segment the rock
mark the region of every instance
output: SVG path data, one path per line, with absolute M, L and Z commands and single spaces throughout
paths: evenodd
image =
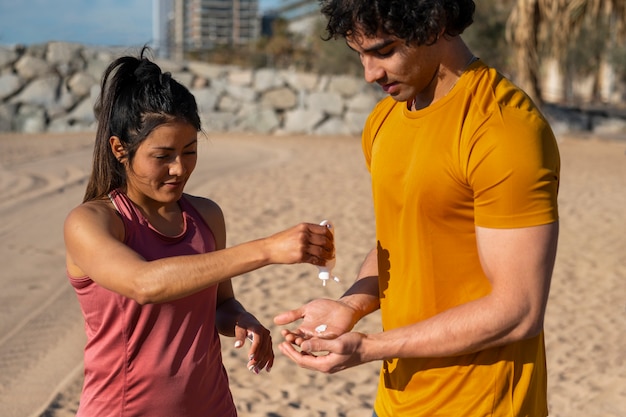
M 351 130 L 343 120 L 342 118 L 338 117 L 330 117 L 325 120 L 317 127 L 314 129 L 313 133 L 317 135 L 350 135 L 354 133 Z
M 201 113 L 201 123 L 205 130 L 210 132 L 212 131 L 221 132 L 230 131 L 236 123 L 237 118 L 235 114 L 228 112 L 223 112 L 216 111 L 212 112 Z
M 4 103 L 6 104 L 0 104 L 0 132 L 6 133 L 15 131 L 17 130 L 13 124 L 17 111 L 17 104 Z
M 79 103 L 66 117 L 70 122 L 72 124 L 79 123 L 80 125 L 84 125 L 88 126 L 95 123 L 95 117 L 93 108 L 94 104 L 90 98 L 86 98 Z
M 332 92 L 336 92 L 340 94 L 344 97 L 351 97 L 362 91 L 366 85 L 363 79 L 350 76 L 341 75 L 330 78 L 328 86 L 328 91 Z
M 262 68 L 264 69 L 259 69 L 254 72 L 253 80 L 253 84 L 255 88 L 258 92 L 262 93 L 268 90 L 273 89 L 284 86 L 285 82 L 280 73 L 272 69 L 266 68 Z
M 190 90 L 194 96 L 200 113 L 209 113 L 217 109 L 217 105 L 218 101 L 222 94 L 218 89 L 205 88 Z
M 233 85 L 226 85 L 224 89 L 226 93 L 234 98 L 234 99 L 239 100 L 244 103 L 247 102 L 252 102 L 256 101 L 257 97 L 257 92 L 253 88 L 245 86 Z
M 26 80 L 30 80 L 35 78 L 47 76 L 55 73 L 53 66 L 44 59 L 29 55 L 24 55 L 14 65 L 15 72 L 22 78 Z
M 20 132 L 27 133 L 42 133 L 46 131 L 47 123 L 45 111 L 42 107 L 30 105 L 21 105 L 15 118 L 15 129 Z
M 362 131 L 368 116 L 369 116 L 369 112 L 354 112 L 350 111 L 345 114 L 344 118 L 344 122 L 346 126 L 350 133 L 356 135 L 360 135 Z
M 57 68 L 57 69 L 62 76 L 68 76 L 74 73 L 74 72 L 83 70 L 86 65 L 85 61 L 81 54 L 83 48 L 81 44 L 62 42 L 50 42 L 47 49 L 46 58 L 47 62 Z
M 193 82 L 195 77 L 192 73 L 188 72 L 174 72 L 176 73 L 172 73 L 172 78 L 174 79 L 181 84 L 189 89 L 191 89 L 193 85 Z
M 17 75 L 9 73 L 10 74 L 0 75 L 0 102 L 6 98 L 10 97 L 19 90 L 22 86 L 22 81 Z
M 318 75 L 291 71 L 279 71 L 283 79 L 285 79 L 288 84 L 288 86 L 295 90 L 303 90 L 306 92 L 314 91 L 318 86 L 320 81 Z
M 188 62 L 187 69 L 199 77 L 210 80 L 221 78 L 227 74 L 227 70 L 225 67 L 207 63 L 201 62 Z
M 25 89 L 9 100 L 14 103 L 21 103 L 39 105 L 45 107 L 51 106 L 56 103 L 57 95 L 57 91 L 59 87 L 60 77 L 56 75 L 49 75 L 35 79 L 23 88 Z
M 379 100 L 383 98 L 383 94 L 368 94 L 364 92 L 361 92 L 347 100 L 347 109 L 351 111 L 360 112 L 365 112 L 369 113 L 375 106 Z
M 90 92 L 93 85 L 97 84 L 97 80 L 88 72 L 79 72 L 70 76 L 67 85 L 70 91 L 74 94 L 79 97 L 83 97 L 87 96 Z
M 237 69 L 228 73 L 227 79 L 230 84 L 234 86 L 241 87 L 251 87 L 253 83 L 253 71 L 248 69 Z
M 295 107 L 298 101 L 298 97 L 290 88 L 284 87 L 277 88 L 267 91 L 262 94 L 260 102 L 262 106 L 271 108 L 277 110 L 284 110 L 291 109 Z
M 313 92 L 308 97 L 306 101 L 306 107 L 310 109 L 322 109 L 326 114 L 334 116 L 342 116 L 344 109 L 344 103 L 340 94 L 333 92 Z
M 4 68 L 9 67 L 14 64 L 20 55 L 13 49 L 7 48 L 9 47 L 0 46 L 0 69 Z
M 594 117 L 592 120 L 593 131 L 595 134 L 606 135 L 617 135 L 626 133 L 626 120 L 617 118 L 610 118 Z
M 285 133 L 292 134 L 308 134 L 313 133 L 318 124 L 320 124 L 324 119 L 324 112 L 316 109 L 297 109 L 287 112 L 285 115 L 285 121 L 283 129 Z
M 255 104 L 245 105 L 238 119 L 240 121 L 238 125 L 242 130 L 265 134 L 269 134 L 280 127 L 280 120 L 272 109 L 262 107 Z

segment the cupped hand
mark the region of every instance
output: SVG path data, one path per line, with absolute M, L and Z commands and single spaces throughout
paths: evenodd
M 274 361 L 274 355 L 270 331 L 260 324 L 256 318 L 251 314 L 245 311 L 238 319 L 235 329 L 235 347 L 240 348 L 244 346 L 246 340 L 251 340 L 251 345 L 248 354 L 248 361 L 247 366 L 250 371 L 257 374 L 265 368 L 268 373 L 270 371 Z
M 297 321 L 302 320 L 298 327 L 293 330 L 289 330 L 285 329 L 281 332 L 287 342 L 299 345 L 305 340 L 314 337 L 329 339 L 335 338 L 351 330 L 357 321 L 355 309 L 340 301 L 327 299 L 316 299 L 296 309 L 281 313 L 274 318 L 274 323 L 278 325 L 286 325 Z
M 328 339 L 314 338 L 306 340 L 301 340 L 300 344 L 284 341 L 279 346 L 281 352 L 303 368 L 314 370 L 330 374 L 365 363 L 361 350 L 363 341 L 367 336 L 361 333 L 355 332 L 351 332 L 342 335 L 334 339 Z

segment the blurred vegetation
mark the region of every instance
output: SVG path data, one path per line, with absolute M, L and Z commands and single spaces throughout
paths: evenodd
M 541 102 L 543 97 L 542 82 L 560 80 L 561 101 L 573 105 L 588 103 L 601 104 L 605 103 L 620 104 L 626 97 L 624 86 L 620 81 L 624 78 L 625 68 L 616 64 L 626 41 L 626 0 L 514 0 L 512 9 L 506 24 L 506 37 L 510 43 L 513 57 L 515 71 L 514 80 L 534 98 Z
M 474 17 L 474 23 L 466 30 L 462 36 L 472 51 L 485 62 L 506 74 L 513 72 L 513 64 L 511 52 L 505 36 L 507 20 L 512 9 L 514 0 L 482 0 L 476 2 L 476 9 Z

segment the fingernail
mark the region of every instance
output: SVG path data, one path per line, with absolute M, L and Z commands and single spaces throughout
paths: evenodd
M 238 348 L 242 346 L 243 344 L 244 343 L 240 340 L 237 340 L 234 345 L 235 348 Z
M 267 367 L 266 365 L 266 372 L 270 373 L 269 372 L 271 371 L 272 367 L 273 366 L 268 365 Z
M 254 365 L 249 365 L 251 366 L 248 366 L 249 371 L 253 372 L 254 374 L 258 374 L 259 372 L 258 368 Z
M 249 355 L 249 360 L 250 362 L 253 358 L 254 360 L 254 354 L 250 354 L 252 355 Z

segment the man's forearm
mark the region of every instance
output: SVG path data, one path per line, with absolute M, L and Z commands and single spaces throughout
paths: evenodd
M 358 315 L 355 321 L 357 321 L 368 314 L 379 309 L 380 305 L 379 296 L 378 271 L 377 250 L 373 249 L 368 254 L 362 264 L 356 281 L 344 294 L 339 301 L 343 302 L 348 305 L 356 311 Z

